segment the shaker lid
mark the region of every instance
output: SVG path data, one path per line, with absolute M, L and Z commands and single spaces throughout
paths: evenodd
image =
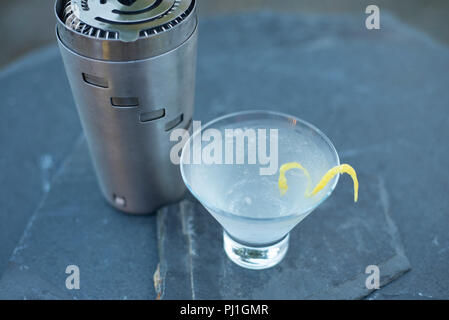
M 62 9 L 59 15 L 60 20 L 71 30 L 86 36 L 101 39 L 114 39 L 129 42 L 166 32 L 187 18 L 193 10 L 195 6 L 195 0 L 63 0 Z

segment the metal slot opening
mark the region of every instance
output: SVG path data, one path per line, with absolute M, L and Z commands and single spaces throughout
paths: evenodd
M 179 116 L 172 120 L 166 123 L 165 127 L 165 131 L 169 131 L 177 126 L 181 123 L 182 123 L 183 119 L 183 114 L 180 114 Z
M 165 116 L 165 109 L 161 109 L 157 110 L 143 113 L 140 114 L 140 122 L 147 122 L 159 119 Z
M 190 121 L 187 121 L 186 126 L 185 124 L 184 129 L 189 130 L 192 124 L 192 119 L 188 120 Z
M 115 107 L 135 107 L 139 106 L 139 102 L 138 98 L 134 97 L 112 97 L 111 100 L 111 104 Z
M 83 79 L 86 83 L 99 87 L 104 88 L 108 88 L 108 83 L 107 79 L 92 75 L 86 74 L 87 73 L 82 73 Z

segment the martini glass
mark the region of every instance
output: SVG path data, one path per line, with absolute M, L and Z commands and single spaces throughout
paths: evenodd
M 338 174 L 319 193 L 311 197 L 305 195 L 307 188 L 316 185 L 325 173 L 333 167 L 339 165 L 339 157 L 332 143 L 319 129 L 308 123 L 293 116 L 269 111 L 245 111 L 227 115 L 214 120 L 195 131 L 183 147 L 180 162 L 181 174 L 188 189 L 223 227 L 224 249 L 228 257 L 237 264 L 248 269 L 266 269 L 279 263 L 287 253 L 289 242 L 289 232 L 327 198 L 333 191 L 338 181 Z M 288 162 L 299 162 L 308 170 L 311 180 L 310 186 L 304 172 L 299 170 L 291 170 L 286 173 L 289 189 L 285 195 L 281 195 L 278 186 L 279 166 Z M 254 164 L 254 150 L 256 150 L 256 161 Z M 242 149 L 244 153 L 242 163 Z M 265 168 L 263 175 L 261 168 Z M 243 145 L 238 143 L 239 138 Z

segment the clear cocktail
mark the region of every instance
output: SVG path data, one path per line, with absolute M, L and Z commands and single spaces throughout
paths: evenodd
M 224 246 L 227 254 L 236 264 L 253 269 L 264 269 L 277 264 L 284 256 L 288 247 L 288 233 L 330 195 L 338 180 L 338 174 L 320 191 L 315 196 L 307 196 L 307 190 L 318 183 L 328 170 L 339 165 L 339 159 L 336 151 L 329 139 L 315 127 L 297 118 L 279 113 L 263 111 L 248 111 L 222 117 L 207 124 L 200 130 L 196 131 L 184 146 L 181 158 L 181 171 L 185 183 L 192 193 L 224 228 Z M 279 189 L 279 165 L 290 162 L 300 162 L 307 170 L 309 177 L 302 170 L 291 170 L 286 173 L 288 181 L 288 192 L 282 195 Z

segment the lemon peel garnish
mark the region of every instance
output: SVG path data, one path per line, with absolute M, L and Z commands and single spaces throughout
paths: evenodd
M 354 187 L 354 202 L 358 202 L 358 188 L 359 186 L 357 176 L 355 171 L 350 165 L 346 164 L 339 165 L 332 168 L 328 171 L 326 173 L 312 191 L 310 191 L 311 182 L 311 178 L 309 173 L 307 169 L 303 167 L 300 163 L 296 162 L 292 162 L 284 164 L 280 167 L 279 174 L 278 185 L 281 195 L 283 195 L 287 192 L 288 188 L 287 180 L 285 176 L 286 172 L 292 169 L 299 169 L 303 171 L 308 181 L 307 187 L 305 193 L 305 197 L 310 197 L 315 195 L 324 188 L 335 175 L 341 173 L 346 173 L 350 175 L 353 181 Z
M 308 183 L 306 191 L 306 194 L 310 194 L 311 178 L 309 173 L 308 170 L 303 167 L 300 163 L 296 162 L 291 162 L 289 163 L 283 164 L 280 168 L 280 170 L 278 184 L 281 195 L 283 195 L 287 192 L 288 188 L 287 181 L 285 174 L 286 172 L 292 169 L 298 169 L 302 170 L 305 176 L 307 177 Z

